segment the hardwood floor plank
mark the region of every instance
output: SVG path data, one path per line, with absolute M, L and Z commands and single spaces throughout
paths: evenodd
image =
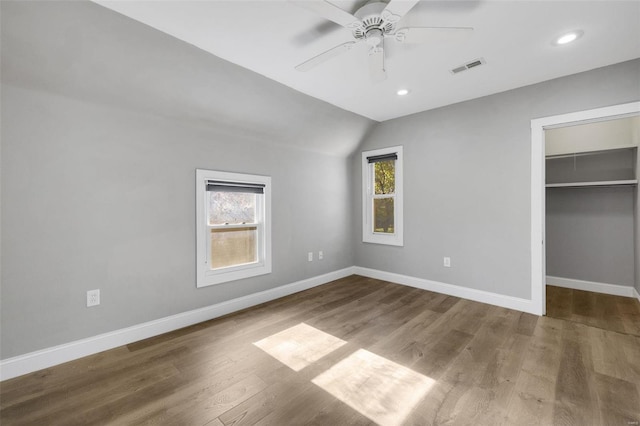
M 28 399 L 34 398 L 40 396 L 54 388 L 61 386 L 78 377 L 85 376 L 95 370 L 95 365 L 105 361 L 111 363 L 114 358 L 118 359 L 124 355 L 129 354 L 127 348 L 123 346 L 87 357 L 31 373 L 23 376 L 8 380 L 2 381 L 0 385 L 2 398 L 0 398 L 0 410 Z
M 547 286 L 547 315 L 554 318 L 563 319 L 611 331 L 640 336 L 640 303 L 635 298 L 596 293 L 552 286 Z
M 216 418 L 223 413 L 266 387 L 265 383 L 255 375 L 246 375 L 242 374 L 235 378 L 221 382 L 213 382 L 205 379 L 199 380 L 189 380 L 186 385 L 153 401 L 149 401 L 142 406 L 116 418 L 118 424 L 204 424 Z
M 504 415 L 501 411 L 490 408 L 497 397 L 495 390 L 483 388 L 477 386 L 459 385 L 456 388 L 455 398 L 451 398 L 452 406 L 447 417 L 439 417 L 439 422 L 460 425 L 493 425 L 502 424 L 504 420 Z
M 594 383 L 598 398 L 600 409 L 599 424 L 613 424 L 632 425 L 640 423 L 640 399 L 638 385 L 627 381 L 596 373 L 594 379 Z
M 522 312 L 520 315 L 518 322 L 518 326 L 516 332 L 523 335 L 528 336 L 533 336 L 533 333 L 538 320 L 538 316 Z
M 454 386 L 447 382 L 437 381 L 422 400 L 412 411 L 405 421 L 404 426 L 419 426 L 441 424 L 448 424 L 441 420 L 447 417 L 448 408 L 445 405 L 445 401 L 450 402 L 449 394 L 453 391 Z
M 120 395 L 129 393 L 135 390 L 176 375 L 178 371 L 172 364 L 160 364 L 141 368 L 137 365 L 128 365 L 117 371 L 101 372 L 94 375 L 86 375 L 70 382 L 64 386 L 59 386 L 35 397 L 10 406 L 2 411 L 9 418 L 20 418 L 26 421 L 38 422 L 48 417 L 62 418 L 76 411 L 78 406 L 82 406 L 93 401 L 103 401 L 107 399 L 116 398 Z M 73 401 L 69 399 L 68 394 L 76 395 Z M 101 383 L 99 387 L 93 384 L 97 382 Z M 47 414 L 42 415 L 43 411 Z
M 431 378 L 436 379 L 442 376 L 450 365 L 460 354 L 474 337 L 473 335 L 463 332 L 454 329 L 444 336 L 437 340 L 430 342 L 415 342 L 407 348 L 410 351 L 408 361 L 402 364 L 411 366 L 412 369 Z M 400 354 L 402 354 L 405 349 L 401 349 Z
M 392 351 L 400 345 L 409 341 L 413 341 L 419 334 L 427 332 L 427 330 L 442 314 L 427 308 L 434 298 L 432 296 L 436 293 L 424 292 L 424 294 L 414 299 L 415 305 L 419 308 L 412 313 L 407 321 L 402 321 L 397 328 L 384 334 L 382 338 L 371 347 L 377 351 L 388 349 Z M 411 307 L 411 304 L 406 305 Z
M 409 322 L 419 314 L 424 311 L 424 304 L 430 300 L 431 296 L 417 289 L 414 289 L 408 292 L 408 297 L 402 298 L 382 309 L 372 309 L 376 314 L 368 316 L 367 320 L 362 322 L 348 333 L 343 336 L 344 339 L 364 347 L 371 347 L 384 340 L 391 334 Z
M 195 394 L 189 397 L 188 401 L 180 400 L 176 400 L 167 411 L 169 424 L 205 424 L 217 418 L 222 414 L 268 387 L 259 377 L 253 375 L 236 383 L 229 387 L 214 394 L 209 394 L 199 391 Z
M 627 426 L 640 418 L 640 369 L 639 304 L 633 299 L 547 287 L 549 317 L 542 317 L 364 277 L 352 276 L 196 325 L 0 383 L 0 423 L 4 425 L 120 425 L 139 424 L 233 426 L 252 425 L 372 425 L 385 426 L 446 424 L 459 425 L 536 425 L 587 424 Z M 277 346 L 255 344 L 279 335 L 289 354 L 308 354 L 307 361 L 295 368 L 275 356 Z M 314 336 L 345 342 L 322 350 L 313 346 Z M 296 329 L 311 333 L 303 339 L 297 339 Z M 403 391 L 403 383 L 415 383 Z
M 99 425 L 116 425 L 123 424 L 119 419 L 131 412 L 133 412 L 146 405 L 149 401 L 164 398 L 172 393 L 174 390 L 188 385 L 188 381 L 180 376 L 173 376 L 162 381 L 154 383 L 144 388 L 140 388 L 125 395 L 121 395 L 119 398 L 107 401 L 96 401 L 87 407 L 83 407 L 75 405 L 77 411 L 73 414 L 68 416 L 54 417 L 47 415 L 44 417 L 46 425 L 74 426 Z
M 595 297 L 594 293 L 580 290 L 573 290 L 572 315 L 576 315 L 585 319 L 590 319 L 595 320 Z
M 562 331 L 565 321 L 541 316 L 538 321 L 532 338 L 528 346 L 526 355 L 514 389 L 514 393 L 509 403 L 506 420 L 507 424 L 544 425 L 553 425 L 553 415 L 556 397 L 555 393 L 557 376 L 560 366 L 562 343 Z
M 554 424 L 583 425 L 593 424 L 595 418 L 593 410 L 591 382 L 589 375 L 589 366 L 586 357 L 590 356 L 590 348 L 581 347 L 585 342 L 575 335 L 581 327 L 568 323 L 563 331 L 565 338 L 562 344 L 560 366 L 556 382 L 556 404 L 554 410 Z
M 300 425 L 305 424 L 321 412 L 323 408 L 333 402 L 334 398 L 329 394 L 316 386 L 309 386 L 300 392 L 293 398 L 289 400 L 277 410 L 272 411 L 266 416 L 257 421 L 254 425 L 271 425 L 275 426 L 288 425 Z
M 625 333 L 640 336 L 640 301 L 634 298 L 617 298 L 616 303 L 620 314 L 623 327 Z
M 570 289 L 546 285 L 546 300 L 547 316 L 560 319 L 570 319 L 572 314 L 573 300 L 574 290 Z
M 383 313 L 393 308 L 388 304 L 381 304 L 381 300 L 387 298 L 389 294 L 393 294 L 397 290 L 396 285 L 388 284 L 383 287 L 375 290 L 363 296 L 337 308 L 333 309 L 315 317 L 308 324 L 334 336 L 339 338 L 343 338 L 358 329 L 363 327 L 367 323 L 374 317 Z
M 628 366 L 628 374 L 625 379 L 637 384 L 640 388 L 640 337 L 632 335 L 623 335 L 619 334 L 615 337 L 622 349 L 623 354 L 624 352 L 624 361 Z
M 640 383 L 640 371 L 637 361 L 639 361 L 637 352 L 634 348 L 640 347 L 640 338 L 633 336 L 624 335 L 597 328 L 590 328 L 589 332 L 592 345 L 592 355 L 595 372 L 623 380 L 630 380 Z
M 487 308 L 487 306 L 479 303 L 463 299 L 459 299 L 459 301 L 448 310 L 444 314 L 440 319 L 443 322 L 448 314 L 452 314 L 451 318 L 447 319 L 449 327 L 456 330 L 472 334 L 474 334 L 479 330 L 483 323 L 486 316 L 490 313 L 492 308 Z
M 625 329 L 622 316 L 619 310 L 617 301 L 620 296 L 604 295 L 595 295 L 596 311 L 596 321 L 593 325 L 613 331 L 625 333 Z
M 519 313 L 501 308 L 491 307 L 492 314 L 487 315 L 481 326 L 466 346 L 454 360 L 440 379 L 451 384 L 452 389 L 443 406 L 451 406 L 450 410 L 442 421 L 464 424 L 495 424 L 503 422 L 507 415 L 508 404 L 515 385 L 516 376 L 523 359 L 522 354 L 515 356 L 518 369 L 514 372 L 509 369 L 514 367 L 505 361 L 505 349 L 513 345 L 513 338 L 516 336 L 520 317 Z
M 296 397 L 299 393 L 304 392 L 313 385 L 310 381 L 294 380 L 289 379 L 281 382 L 274 383 L 257 394 L 222 414 L 219 418 L 225 426 L 249 426 L 255 424 L 269 414 L 280 410 L 292 399 Z
M 458 297 L 444 295 L 440 295 L 442 300 L 438 303 L 433 306 L 428 308 L 436 312 L 444 313 L 448 311 L 452 307 L 462 299 L 456 298 Z
M 305 423 L 306 426 L 346 425 L 355 426 L 377 426 L 377 424 L 338 401 L 335 401 Z

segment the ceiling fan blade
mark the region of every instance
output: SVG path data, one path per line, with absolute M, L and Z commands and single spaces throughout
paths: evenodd
M 446 42 L 465 41 L 472 33 L 474 28 L 468 27 L 409 27 L 398 29 L 395 33 L 395 40 L 402 43 L 419 43 L 436 42 L 441 43 Z
M 371 80 L 376 83 L 380 82 L 386 79 L 386 72 L 384 64 L 384 50 L 381 42 L 381 45 L 377 47 L 372 48 L 369 53 L 369 60 L 368 58 Z
M 381 15 L 384 21 L 393 23 L 397 22 L 409 12 L 420 0 L 391 0 L 382 12 Z
M 314 12 L 324 18 L 334 22 L 344 27 L 351 29 L 362 25 L 361 21 L 353 15 L 324 0 L 289 0 L 289 2 Z
M 295 69 L 302 72 L 306 72 L 320 64 L 345 52 L 352 49 L 353 46 L 359 42 L 354 41 L 350 41 L 337 46 L 330 49 L 300 64 L 295 67 Z

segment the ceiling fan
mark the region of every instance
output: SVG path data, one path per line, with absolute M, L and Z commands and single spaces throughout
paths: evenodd
M 397 24 L 420 0 L 391 0 L 388 4 L 377 0 L 371 0 L 352 14 L 324 0 L 289 0 L 293 3 L 316 13 L 326 19 L 334 22 L 350 30 L 354 39 L 334 47 L 296 66 L 296 70 L 304 72 L 308 71 L 322 63 L 351 50 L 355 45 L 363 42 L 370 46 L 368 57 L 369 67 L 372 80 L 378 82 L 386 79 L 386 73 L 384 59 L 384 40 L 390 38 L 399 43 L 421 43 L 435 40 L 453 39 L 470 34 L 473 28 L 467 27 L 409 27 L 397 28 Z

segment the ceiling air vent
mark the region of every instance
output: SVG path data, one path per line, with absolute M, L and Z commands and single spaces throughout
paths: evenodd
M 478 66 L 486 64 L 486 62 L 483 58 L 479 58 L 457 67 L 451 70 L 452 75 L 453 74 L 457 74 L 472 68 L 478 67 Z

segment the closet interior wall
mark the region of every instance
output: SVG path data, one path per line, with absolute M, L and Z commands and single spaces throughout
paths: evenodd
M 547 130 L 545 134 L 547 155 L 546 166 L 547 187 L 546 192 L 546 268 L 548 277 L 571 279 L 593 283 L 633 287 L 638 285 L 638 249 L 639 245 L 637 172 L 638 168 L 638 138 L 639 116 L 557 129 Z

